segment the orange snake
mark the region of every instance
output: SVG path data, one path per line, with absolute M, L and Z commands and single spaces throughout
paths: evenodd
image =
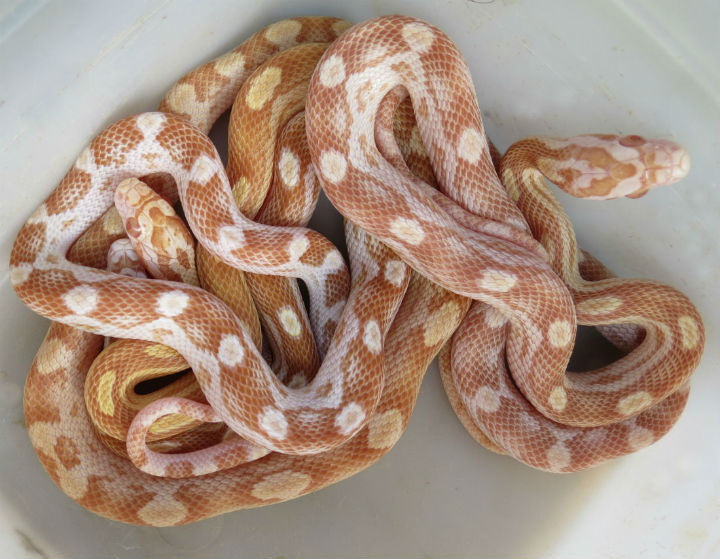
M 535 139 L 518 142 L 493 163 L 467 67 L 453 43 L 435 27 L 409 17 L 387 16 L 353 26 L 331 18 L 296 18 L 269 26 L 232 51 L 185 76 L 165 97 L 160 110 L 123 119 L 96 136 L 57 188 L 21 229 L 11 255 L 11 278 L 19 297 L 34 310 L 54 321 L 29 373 L 25 394 L 26 421 L 33 445 L 49 474 L 69 497 L 102 516 L 136 524 L 179 525 L 232 510 L 279 502 L 323 488 L 371 465 L 393 446 L 406 427 L 425 368 L 439 351 L 443 380 L 454 408 L 473 436 L 487 446 L 542 469 L 565 472 L 585 468 L 653 443 L 675 422 L 687 398 L 688 377 L 699 361 L 705 340 L 701 318 L 691 303 L 678 291 L 651 281 L 615 279 L 598 261 L 578 250 L 569 220 L 544 184 L 542 175 L 577 194 L 593 197 L 633 196 L 683 177 L 690 161 L 676 144 L 635 137 L 584 136 L 567 141 Z M 264 359 L 254 316 L 231 311 L 225 298 L 189 284 L 102 271 L 110 243 L 124 234 L 110 214 L 117 185 L 142 176 L 172 200 L 175 195 L 158 173 L 172 174 L 187 221 L 209 270 L 248 272 L 246 292 L 264 293 L 252 277 L 302 278 L 309 290 L 309 315 L 305 314 L 297 286 L 287 280 L 269 280 L 286 291 L 279 311 L 268 304 L 263 324 L 277 347 L 311 328 L 321 362 L 316 371 L 303 371 L 294 385 L 287 363 L 282 382 Z M 191 367 L 203 394 L 186 387 L 198 402 L 162 398 L 131 420 L 127 451 L 140 466 L 169 477 L 146 474 L 122 456 L 124 450 L 99 434 L 85 409 L 85 375 L 103 344 L 103 336 L 143 339 L 150 354 L 161 357 L 174 348 Z M 314 170 L 330 199 L 345 217 L 353 284 L 340 252 L 318 233 L 297 226 L 307 215 L 288 223 L 271 217 L 261 193 L 299 184 L 301 169 Z M 565 373 L 578 323 L 596 326 L 628 355 L 594 373 Z M 183 452 L 154 463 L 144 440 L 155 418 L 179 411 L 196 419 L 177 441 Z M 240 134 L 231 122 L 228 175 L 205 133 L 234 100 L 231 121 L 247 119 L 250 133 Z M 303 133 L 271 162 L 283 128 L 306 104 L 307 147 Z M 310 85 L 285 80 L 299 69 L 292 56 L 313 58 Z M 198 427 L 197 432 L 216 448 L 212 457 L 192 434 L 198 422 L 219 420 L 232 430 Z M 88 228 L 103 231 L 84 253 L 79 239 Z M 302 176 L 308 193 L 316 192 L 314 175 Z M 271 226 L 248 218 L 262 213 Z

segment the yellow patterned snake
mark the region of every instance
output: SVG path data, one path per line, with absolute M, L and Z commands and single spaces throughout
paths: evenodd
M 65 493 L 95 513 L 124 522 L 157 525 L 183 524 L 228 511 L 287 500 L 337 482 L 372 464 L 394 445 L 408 422 L 423 373 L 440 348 L 443 378 L 455 410 L 476 438 L 533 466 L 557 472 L 581 469 L 650 444 L 673 424 L 686 401 L 688 378 L 702 354 L 705 332 L 696 309 L 680 292 L 654 282 L 618 279 L 577 248 L 569 220 L 545 186 L 542 175 L 576 194 L 603 197 L 637 195 L 685 176 L 690 161 L 676 144 L 635 137 L 584 136 L 566 141 L 537 139 L 520 142 L 493 164 L 467 67 L 453 43 L 436 27 L 412 18 L 388 15 L 353 27 L 333 18 L 298 18 L 271 25 L 231 52 L 186 75 L 165 97 L 160 111 L 126 118 L 102 131 L 81 154 L 66 177 L 21 229 L 11 254 L 11 276 L 18 295 L 30 308 L 54 321 L 30 371 L 24 396 L 30 438 L 45 468 Z M 285 337 L 311 336 L 316 345 L 315 365 L 266 364 L 252 310 L 233 312 L 224 297 L 188 283 L 107 272 L 107 248 L 127 230 L 131 239 L 138 216 L 124 215 L 125 229 L 111 216 L 117 185 L 139 176 L 173 202 L 178 196 L 189 228 L 197 240 L 200 283 L 207 270 L 236 270 L 267 277 L 285 293 L 278 309 L 270 299 L 259 314 L 279 354 Z M 131 419 L 127 451 L 150 475 L 129 462 L 107 433 L 99 434 L 85 407 L 85 377 L 105 337 L 141 339 L 156 357 L 175 350 L 190 366 L 201 391 L 156 401 Z M 593 325 L 628 355 L 601 370 L 585 374 L 566 372 L 577 323 Z M 322 236 L 302 227 L 316 189 L 315 176 L 345 218 L 352 281 L 341 253 Z M 232 103 L 228 174 L 205 132 Z M 156 419 L 177 412 L 195 418 L 163 442 L 144 442 Z M 303 182 L 292 222 L 278 216 L 272 206 Z M 296 284 L 280 278 L 302 278 L 310 293 L 307 316 Z M 183 451 L 151 464 L 171 440 Z M 99 239 L 80 251 L 87 229 L 102 230 Z M 244 292 L 256 297 L 268 291 L 249 278 Z M 313 60 L 303 79 L 299 60 Z M 203 421 L 222 421 L 223 427 L 196 426 Z M 174 190 L 159 173 L 172 175 L 178 189 Z

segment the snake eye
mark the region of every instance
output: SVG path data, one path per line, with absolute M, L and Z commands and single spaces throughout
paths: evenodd
M 636 135 L 630 135 L 619 138 L 620 145 L 627 147 L 636 147 L 642 145 L 647 141 L 642 136 Z

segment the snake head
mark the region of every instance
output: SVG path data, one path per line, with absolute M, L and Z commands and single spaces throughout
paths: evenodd
M 639 198 L 655 187 L 675 183 L 686 176 L 690 167 L 690 157 L 686 150 L 677 144 L 667 140 L 649 139 L 636 135 L 621 136 L 597 134 L 578 136 L 565 140 L 545 140 L 550 150 L 550 157 L 538 156 L 538 166 L 545 176 L 567 192 L 574 196 L 597 199 L 610 199 L 620 197 Z

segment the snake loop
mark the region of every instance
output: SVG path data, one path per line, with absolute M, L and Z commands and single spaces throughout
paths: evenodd
M 533 139 L 514 144 L 498 165 L 504 185 L 496 177 L 469 73 L 454 45 L 435 26 L 400 16 L 377 19 L 374 25 L 353 28 L 327 50 L 314 75 L 308 101 L 308 136 L 316 168 L 327 194 L 345 216 L 385 242 L 416 270 L 448 290 L 476 300 L 441 361 L 448 392 L 458 414 L 475 422 L 476 438 L 494 449 L 501 449 L 536 467 L 560 472 L 581 469 L 646 446 L 664 434 L 677 418 L 687 398 L 687 379 L 699 362 L 704 338 L 701 319 L 692 304 L 680 292 L 655 282 L 580 276 L 575 238 L 568 217 L 543 184 L 543 174 L 576 195 L 599 198 L 642 195 L 653 186 L 674 182 L 686 175 L 689 164 L 686 152 L 672 142 L 648 141 L 639 137 L 584 136 L 567 140 Z M 377 144 L 392 133 L 375 130 L 381 102 L 399 89 L 408 92 L 417 117 L 417 128 L 445 199 L 383 153 Z M 566 372 L 575 338 L 577 320 L 601 327 L 604 334 L 631 353 L 617 362 L 593 373 Z M 332 120 L 320 117 L 331 108 Z

